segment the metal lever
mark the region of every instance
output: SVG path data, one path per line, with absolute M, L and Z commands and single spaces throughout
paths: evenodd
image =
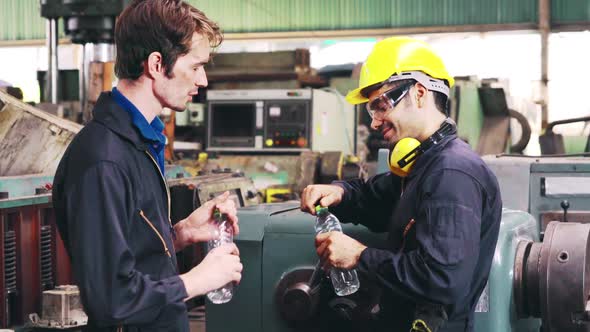
M 564 212 L 563 221 L 563 222 L 567 222 L 567 210 L 569 209 L 570 205 L 568 200 L 563 200 L 560 204 Z
M 318 260 L 316 264 L 315 268 L 311 275 L 309 280 L 307 283 L 309 286 L 310 290 L 310 294 L 312 294 L 316 293 L 319 289 L 321 285 L 321 281 L 323 280 L 324 276 L 324 274 L 321 268 L 321 261 Z

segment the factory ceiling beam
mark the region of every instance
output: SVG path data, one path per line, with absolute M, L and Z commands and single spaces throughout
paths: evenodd
M 343 38 L 366 37 L 388 37 L 394 35 L 429 34 L 432 33 L 453 33 L 476 32 L 506 31 L 529 30 L 537 30 L 537 25 L 533 23 L 516 23 L 512 24 L 496 24 L 474 25 L 433 26 L 394 28 L 372 29 L 344 30 L 298 31 L 238 33 L 229 33 L 225 34 L 226 39 L 229 40 L 294 39 L 325 38 Z
M 496 31 L 510 31 L 529 30 L 533 31 L 538 29 L 537 23 L 513 23 L 510 24 L 459 25 L 447 26 L 436 26 L 414 27 L 397 28 L 342 30 L 291 31 L 273 32 L 230 33 L 225 34 L 225 40 L 267 40 L 278 39 L 341 38 L 372 37 L 385 37 L 395 35 L 441 33 L 489 32 Z M 0 41 L 0 47 L 7 46 L 42 46 L 46 40 L 9 40 L 5 41 Z M 60 44 L 70 44 L 71 42 L 67 39 L 60 39 Z M 586 22 L 586 25 L 576 25 L 582 27 L 590 28 L 590 22 Z
M 443 33 L 493 32 L 510 31 L 539 31 L 539 24 L 535 23 L 515 23 L 511 24 L 464 25 L 446 26 L 440 26 L 397 28 L 371 29 L 343 30 L 288 31 L 280 32 L 225 33 L 225 40 L 266 40 L 289 39 L 303 39 L 346 38 L 371 37 L 383 37 L 396 35 Z M 564 32 L 570 32 L 590 30 L 590 22 L 582 21 L 583 22 L 557 23 L 551 25 L 551 33 Z M 45 39 L 34 39 L 32 40 L 0 40 L 0 47 L 39 46 L 45 45 Z M 71 44 L 71 40 L 63 38 L 59 40 L 59 45 L 64 45 Z

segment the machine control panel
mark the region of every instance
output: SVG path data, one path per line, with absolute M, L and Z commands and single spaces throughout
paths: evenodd
M 354 126 L 355 113 L 353 107 L 345 102 L 343 97 L 338 92 L 315 89 L 262 89 L 260 90 L 208 90 L 206 111 L 207 135 L 206 150 L 211 151 L 244 152 L 291 152 L 298 153 L 309 150 L 316 151 L 342 151 L 349 154 L 354 150 L 353 133 L 357 131 Z
M 297 102 L 275 101 L 270 101 L 266 103 L 265 115 L 266 125 L 264 135 L 264 139 L 266 147 L 284 148 L 308 148 L 308 143 L 309 129 L 307 124 L 309 116 L 308 110 L 309 106 L 307 103 Z

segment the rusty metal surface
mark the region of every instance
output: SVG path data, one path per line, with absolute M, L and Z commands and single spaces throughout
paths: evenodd
M 51 227 L 51 259 L 53 284 L 69 284 L 73 282 L 70 261 L 55 224 L 55 218 L 51 204 L 46 199 L 44 203 L 33 203 L 21 206 L 17 205 L 6 208 L 0 207 L 0 275 L 4 275 L 5 260 L 4 249 L 4 238 L 7 231 L 12 231 L 16 236 L 16 285 L 17 291 L 13 294 L 6 294 L 2 278 L 0 278 L 0 329 L 24 323 L 29 313 L 40 312 L 43 287 L 41 277 L 41 227 L 46 226 Z M 5 312 L 10 312 L 12 317 L 6 317 Z
M 209 159 L 207 168 L 229 168 L 234 171 L 240 171 L 244 172 L 246 176 L 252 178 L 254 185 L 257 189 L 263 189 L 269 186 L 274 185 L 296 184 L 300 176 L 300 165 L 301 159 L 299 155 L 221 155 L 214 159 Z
M 505 152 L 508 141 L 508 138 L 510 126 L 510 117 L 496 116 L 485 117 L 484 120 L 480 138 L 476 151 L 479 155 L 498 154 Z
M 43 253 L 42 242 L 51 239 L 43 244 L 49 245 L 51 253 L 50 259 L 52 284 L 69 284 L 73 281 L 70 262 L 61 238 L 58 233 L 52 206 L 48 198 L 49 194 L 37 195 L 38 201 L 31 201 L 31 197 L 16 199 L 0 200 L 0 202 L 7 203 L 19 200 L 27 203 L 0 204 L 0 275 L 4 276 L 5 260 L 5 234 L 13 231 L 16 241 L 15 251 L 16 283 L 16 292 L 8 295 L 5 291 L 5 284 L 3 278 L 0 278 L 0 313 L 10 312 L 10 318 L 0 314 L 0 328 L 23 324 L 26 320 L 29 313 L 40 312 L 42 291 L 46 285 L 41 278 L 43 270 L 41 264 Z M 49 229 L 44 238 L 40 235 L 43 228 Z
M 80 125 L 60 118 L 39 110 L 12 97 L 0 91 L 0 141 L 0 176 L 9 176 L 44 173 L 53 174 L 65 150 L 77 132 L 81 129 Z
M 331 151 L 329 152 L 324 152 L 321 157 L 320 169 L 319 174 L 320 183 L 330 183 L 333 181 L 341 179 L 342 169 L 343 163 L 344 153 L 340 151 Z
M 302 192 L 305 187 L 312 184 L 316 183 L 318 178 L 320 158 L 321 157 L 319 152 L 305 151 L 301 153 L 298 164 L 299 168 L 298 170 L 299 174 L 296 181 L 294 189 L 297 193 Z

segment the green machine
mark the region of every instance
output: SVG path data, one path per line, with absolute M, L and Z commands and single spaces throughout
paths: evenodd
M 321 281 L 314 277 L 315 266 L 318 259 L 315 252 L 314 239 L 313 216 L 299 212 L 299 202 L 268 204 L 247 207 L 239 210 L 241 234 L 235 240 L 239 248 L 244 268 L 241 283 L 236 289 L 233 299 L 228 304 L 214 305 L 208 302 L 206 308 L 206 331 L 291 331 L 304 329 L 311 331 L 328 325 L 352 320 L 361 321 L 367 319 L 376 302 L 372 290 L 361 282 L 361 289 L 351 296 L 339 298 L 334 295 L 325 279 Z M 345 232 L 362 241 L 378 247 L 383 247 L 385 236 L 372 234 L 360 226 L 343 225 Z
M 521 158 L 487 158 L 486 161 L 499 177 L 505 203 L 499 237 L 488 284 L 476 307 L 475 330 L 485 332 L 590 331 L 588 298 L 590 291 L 588 254 L 590 249 L 590 224 L 586 224 L 583 209 L 590 209 L 588 197 L 580 184 L 572 191 L 573 177 L 583 184 L 590 170 L 590 163 L 585 160 L 561 159 L 542 160 Z M 313 217 L 299 211 L 299 202 L 248 206 L 238 211 L 242 231 L 236 239 L 244 266 L 242 281 L 236 289 L 232 302 L 220 305 L 206 304 L 206 328 L 208 332 L 236 331 L 361 331 L 378 311 L 378 293 L 375 286 L 361 278 L 361 289 L 351 296 L 339 297 L 334 294 L 328 281 L 315 269 L 317 260 L 314 243 Z M 347 224 L 344 228 L 344 232 L 370 246 L 383 247 L 385 235 L 372 233 L 363 227 Z M 577 212 L 568 211 L 569 206 L 575 207 Z

